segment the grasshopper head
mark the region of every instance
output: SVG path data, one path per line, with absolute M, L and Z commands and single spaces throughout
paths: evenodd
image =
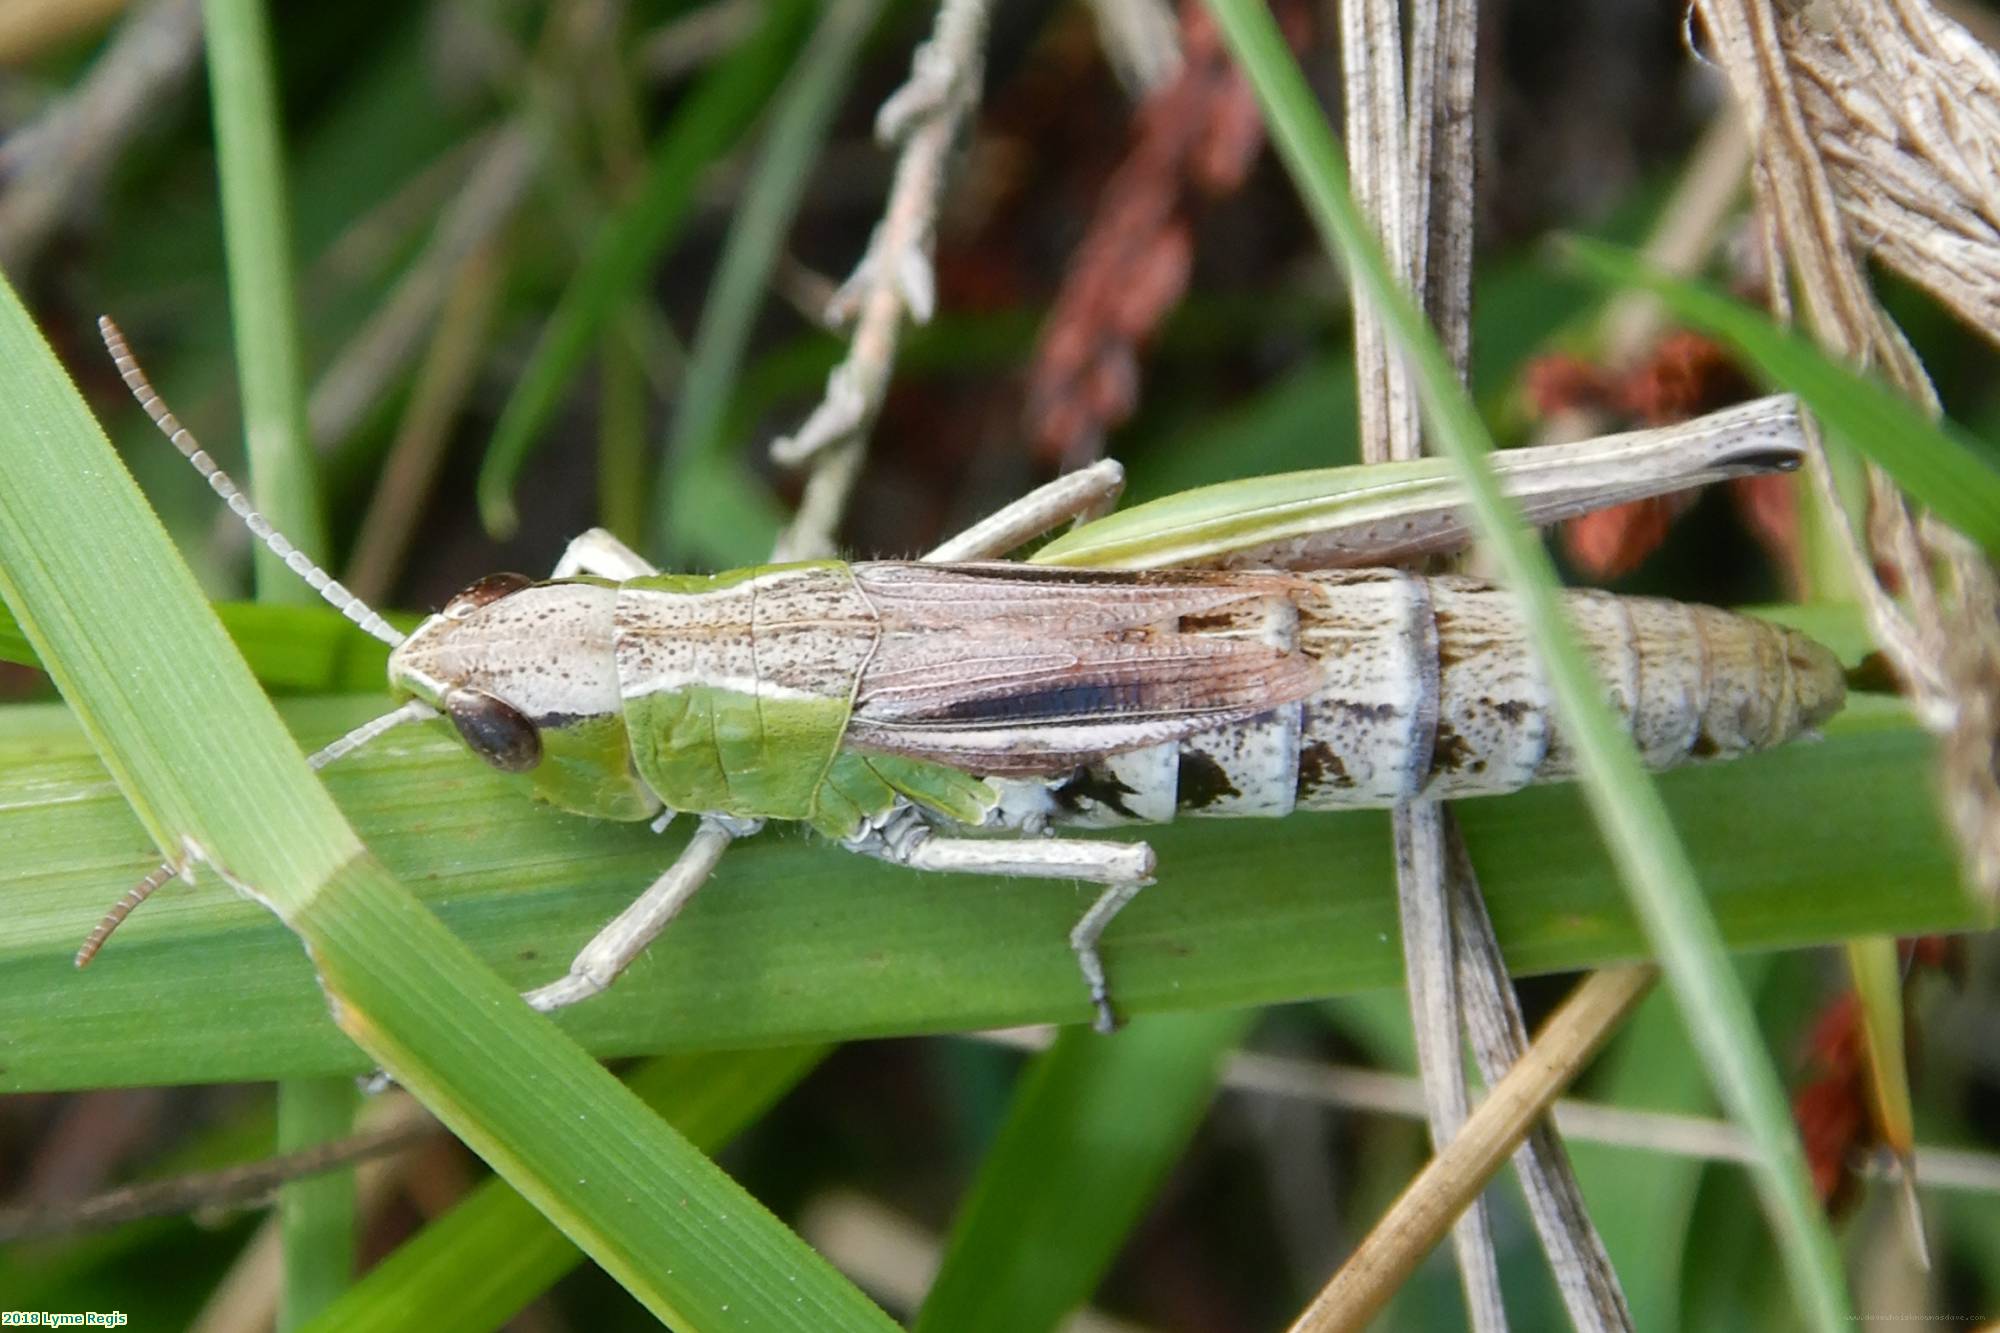
M 468 747 L 493 767 L 514 773 L 536 769 L 543 757 L 542 729 L 618 712 L 620 701 L 611 644 L 615 590 L 592 582 L 535 582 L 522 574 L 489 575 L 467 587 L 391 652 L 389 663 L 390 686 L 448 715 Z

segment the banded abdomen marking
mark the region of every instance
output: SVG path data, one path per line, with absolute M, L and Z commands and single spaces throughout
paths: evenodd
M 1099 762 L 1059 789 L 1058 800 L 1075 822 L 1103 824 L 1162 819 L 1172 812 L 1280 816 L 1293 810 L 1389 806 L 1414 797 L 1458 797 L 1505 793 L 1534 782 L 1574 777 L 1574 760 L 1554 722 L 1550 697 L 1511 596 L 1478 580 L 1448 576 L 1424 578 L 1391 569 L 1308 574 L 1312 589 L 1297 598 L 1297 646 L 1323 667 L 1323 688 L 1302 702 L 1252 720 Z M 1577 634 L 1608 688 L 1609 701 L 1649 767 L 1657 769 L 1775 746 L 1824 720 L 1840 707 L 1844 691 L 1840 666 L 1826 650 L 1798 633 L 1741 615 L 1674 602 L 1576 590 L 1565 599 Z M 1274 753 L 1267 741 L 1294 726 L 1299 740 L 1288 756 Z M 1244 633 L 1240 623 L 1213 632 Z

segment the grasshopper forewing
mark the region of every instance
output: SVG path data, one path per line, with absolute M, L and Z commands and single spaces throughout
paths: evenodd
M 654 938 L 705 879 L 725 844 L 773 819 L 804 822 L 849 850 L 920 869 L 1086 880 L 1106 887 L 1069 937 L 1103 1029 L 1113 1020 L 1097 943 L 1108 921 L 1154 874 L 1146 844 L 1054 837 L 1053 827 L 1172 820 L 1177 814 L 1254 815 L 1494 794 L 1573 773 L 1513 598 L 1475 579 L 1352 566 L 1457 546 L 1466 534 L 1457 488 L 1436 463 L 1341 469 L 1210 487 L 1079 527 L 1024 564 L 993 559 L 1114 501 L 1123 475 L 1108 462 L 1051 483 L 919 561 L 797 562 L 705 575 L 663 574 L 599 529 L 575 539 L 548 580 L 503 573 L 475 582 L 405 638 L 289 548 L 163 408 L 107 320 L 106 343 L 141 403 L 252 529 L 359 626 L 392 644 L 388 684 L 402 705 L 312 756 L 323 765 L 404 722 L 443 715 L 485 763 L 521 775 L 536 798 L 578 814 L 659 824 L 683 811 L 703 822 L 684 855 L 530 1002 L 551 1009 L 598 993 Z M 1843 674 L 1830 652 L 1793 631 L 1702 606 L 1573 591 L 1568 610 L 1644 760 L 1655 768 L 1767 748 L 1810 729 L 1841 707 Z M 1773 397 L 1673 429 L 1511 452 L 1496 459 L 1503 484 L 1536 522 L 1723 478 L 1797 466 L 1804 449 L 1793 401 Z M 85 943 L 80 964 L 135 904 L 174 873 L 169 865 L 127 895 Z

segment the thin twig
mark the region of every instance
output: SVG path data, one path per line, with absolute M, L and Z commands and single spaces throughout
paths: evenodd
M 282 1229 L 276 1216 L 267 1217 L 214 1286 L 190 1326 L 191 1333 L 268 1333 L 275 1323 L 283 1281 Z M 415 1153 L 393 1152 L 359 1160 L 356 1170 L 356 1215 L 360 1231 L 370 1230 L 368 1224 L 404 1183 L 417 1160 Z M 357 1116 L 363 1132 L 384 1132 L 397 1127 L 416 1129 L 434 1125 L 427 1111 L 413 1097 L 399 1091 L 371 1099 Z
M 1533 1126 L 1652 985 L 1657 973 L 1650 966 L 1630 966 L 1592 973 L 1548 1021 L 1525 1056 L 1487 1094 L 1459 1134 L 1423 1169 L 1292 1327 L 1295 1333 L 1319 1333 L 1364 1327 L 1408 1277 Z
M 199 1172 L 125 1186 L 70 1203 L 0 1208 L 0 1243 L 104 1229 L 147 1218 L 263 1205 L 282 1184 L 399 1151 L 438 1129 L 427 1117 L 413 1123 L 398 1123 L 322 1143 L 300 1151 L 213 1171 Z
M 1380 1114 L 1419 1120 L 1427 1116 L 1422 1083 L 1413 1076 L 1253 1051 L 1235 1051 L 1225 1058 L 1220 1085 L 1231 1093 L 1290 1098 L 1341 1111 Z M 1758 1161 L 1755 1147 L 1737 1124 L 1718 1118 L 1634 1108 L 1587 1100 L 1561 1099 L 1549 1112 L 1565 1138 L 1611 1147 L 1748 1167 Z M 2000 1153 L 1932 1145 L 1916 1149 L 1918 1183 L 1921 1189 L 2000 1197 Z M 1037 1026 L 964 1034 L 972 1039 L 1027 1052 L 1045 1051 L 1054 1041 L 1056 1028 Z M 1858 1164 L 1863 1175 L 1888 1180 L 1897 1172 L 1892 1160 L 1873 1158 Z
M 935 281 L 932 265 L 936 216 L 948 160 L 963 122 L 979 100 L 982 54 L 990 0 L 942 0 L 932 37 L 915 52 L 910 79 L 884 102 L 875 123 L 879 140 L 902 145 L 885 213 L 858 268 L 835 296 L 830 313 L 838 321 L 855 320 L 848 356 L 830 373 L 824 399 L 794 434 L 773 443 L 772 457 L 785 466 L 822 460 L 808 478 L 795 520 L 781 541 L 780 558 L 800 558 L 832 550 L 837 523 L 860 467 L 860 449 L 886 394 L 904 318 L 926 323 L 935 307 Z

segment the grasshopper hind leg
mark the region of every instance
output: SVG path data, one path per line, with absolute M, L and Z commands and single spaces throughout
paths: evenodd
M 1156 860 L 1148 844 L 1026 836 L 968 838 L 941 836 L 912 808 L 903 805 L 883 821 L 844 843 L 849 849 L 915 869 L 1029 878 L 1082 880 L 1107 886 L 1070 932 L 1069 940 L 1096 1011 L 1095 1028 L 1108 1034 L 1117 1025 L 1098 944 L 1108 924 L 1153 878 Z

